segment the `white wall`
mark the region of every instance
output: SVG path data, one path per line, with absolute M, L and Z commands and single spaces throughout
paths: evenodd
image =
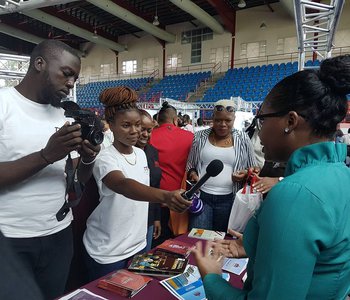
M 101 64 L 112 64 L 112 67 L 116 74 L 116 57 L 115 53 L 111 50 L 107 48 L 95 44 L 88 54 L 85 58 L 82 58 L 82 65 L 81 74 L 84 76 L 98 75 L 100 74 Z
M 267 6 L 261 6 L 250 9 L 239 11 L 237 14 L 236 33 L 235 50 L 235 59 L 239 59 L 241 44 L 251 42 L 266 41 L 266 55 L 272 55 L 276 54 L 277 42 L 277 38 L 296 37 L 296 26 L 293 18 L 291 17 L 280 3 L 270 4 L 274 11 L 273 13 Z M 264 29 L 260 29 L 261 23 L 265 23 L 267 27 Z M 295 51 L 297 51 L 297 45 L 295 45 Z
M 240 11 L 237 12 L 236 24 L 235 47 L 235 60 L 239 60 L 241 45 L 242 43 L 255 42 L 266 40 L 266 55 L 276 55 L 277 39 L 284 38 L 296 37 L 296 28 L 294 20 L 287 12 L 281 3 L 273 3 L 271 6 L 275 12 L 271 12 L 266 5 Z M 129 60 L 137 60 L 138 70 L 141 71 L 143 58 L 158 57 L 160 74 L 162 73 L 163 63 L 162 46 L 154 37 L 144 32 L 137 33 L 140 38 L 130 35 L 121 36 L 117 42 L 128 45 L 128 51 L 119 53 L 119 68 L 118 72 L 121 73 L 122 67 L 122 61 Z M 100 74 L 100 65 L 110 63 L 116 65 L 114 52 L 96 45 L 90 53 L 87 58 L 82 60 L 82 72 L 83 76 L 94 74 Z M 182 65 L 186 66 L 190 65 L 190 56 L 191 44 L 181 45 L 181 32 L 197 28 L 190 23 L 186 22 L 168 26 L 166 30 L 176 35 L 176 42 L 166 44 L 166 56 L 175 53 L 182 53 Z M 335 47 L 350 46 L 350 42 L 349 38 L 350 34 L 350 1 L 346 1 L 338 30 L 335 39 Z M 220 35 L 214 34 L 213 40 L 205 41 L 202 42 L 202 64 L 209 63 L 209 59 L 211 48 L 216 48 L 229 47 L 231 52 L 231 33 L 226 32 Z M 265 30 L 261 30 L 260 26 L 263 21 L 267 27 Z M 194 21 L 199 28 L 204 27 L 198 21 Z M 226 71 L 228 65 L 224 65 L 221 71 Z M 295 51 L 297 51 L 297 46 L 295 43 Z M 192 64 L 195 66 L 201 64 Z

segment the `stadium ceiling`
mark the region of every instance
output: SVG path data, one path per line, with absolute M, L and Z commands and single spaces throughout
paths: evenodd
M 0 52 L 29 55 L 36 43 L 44 39 L 58 39 L 85 53 L 90 44 L 99 44 L 118 52 L 127 50 L 127 45 L 118 42 L 118 38 L 124 35 L 130 34 L 138 38 L 144 35 L 142 31 L 152 35 L 162 43 L 175 41 L 175 35 L 165 30 L 166 26 L 183 22 L 190 22 L 194 28 L 208 26 L 215 32 L 220 33 L 224 29 L 230 32 L 234 31 L 234 11 L 260 6 L 264 6 L 272 11 L 271 3 L 279 2 L 279 0 L 245 0 L 246 5 L 243 9 L 238 7 L 239 0 L 107 0 L 89 0 L 85 1 L 49 0 L 0 0 Z M 159 26 L 152 25 L 155 15 L 158 15 Z

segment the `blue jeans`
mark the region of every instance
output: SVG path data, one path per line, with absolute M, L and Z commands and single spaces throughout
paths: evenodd
M 126 268 L 129 260 L 132 257 L 129 257 L 123 260 L 112 263 L 106 264 L 101 264 L 97 262 L 89 255 L 84 246 L 84 260 L 86 265 L 88 276 L 88 280 L 91 281 L 95 280 L 108 274 L 115 271 Z M 145 252 L 145 248 L 135 254 L 143 253 Z
M 203 202 L 203 211 L 200 215 L 190 214 L 190 229 L 195 228 L 199 228 L 217 231 L 222 231 L 226 233 L 230 214 L 233 203 L 233 193 L 226 195 L 214 195 L 206 193 L 201 190 L 200 197 Z
M 153 233 L 154 229 L 154 225 L 152 225 L 148 226 L 148 228 L 146 238 L 147 246 L 146 244 L 145 252 L 146 252 L 150 251 L 152 247 Z

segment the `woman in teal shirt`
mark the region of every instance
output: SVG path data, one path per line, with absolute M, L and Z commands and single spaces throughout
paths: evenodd
M 323 61 L 319 70 L 306 70 L 298 72 L 284 79 L 275 86 L 267 96 L 257 117 L 261 130 L 259 134 L 265 153 L 275 161 L 288 161 L 284 180 L 271 189 L 257 214 L 249 222 L 243 236 L 236 234 L 238 239 L 214 244 L 208 243 L 204 254 L 200 242 L 194 252 L 203 280 L 208 299 L 257 299 L 262 300 L 345 299 L 350 291 L 350 195 L 349 191 L 350 171 L 344 164 L 346 156 L 346 146 L 342 144 L 334 144 L 333 138 L 338 123 L 344 119 L 347 111 L 347 103 L 346 94 L 350 93 L 350 56 L 340 56 Z M 249 257 L 248 276 L 243 290 L 236 289 L 221 278 L 221 254 L 238 257 L 245 254 Z M 209 251 L 211 246 L 215 251 Z

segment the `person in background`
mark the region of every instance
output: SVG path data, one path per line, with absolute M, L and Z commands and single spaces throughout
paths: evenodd
M 241 183 L 236 181 L 234 174 L 239 170 L 247 168 L 254 167 L 256 163 L 251 142 L 247 134 L 233 128 L 235 117 L 234 102 L 230 100 L 220 100 L 215 103 L 213 114 L 213 127 L 195 133 L 186 168 L 187 172 L 187 179 L 192 182 L 197 182 L 206 172 L 206 168 L 213 159 L 218 159 L 222 161 L 224 165 L 222 172 L 215 177 L 209 178 L 206 182 L 200 189 L 200 197 L 203 202 L 203 212 L 199 214 L 190 214 L 190 228 L 200 228 L 226 232 L 230 214 L 236 192 L 242 187 Z
M 348 134 L 344 134 L 343 137 L 343 141 L 346 145 L 350 145 L 350 128 L 348 128 L 347 133 Z
M 185 174 L 185 168 L 188 155 L 190 150 L 193 137 L 193 134 L 178 127 L 178 117 L 176 109 L 167 102 L 164 102 L 158 114 L 158 119 L 159 127 L 153 130 L 150 140 L 150 144 L 158 150 L 159 156 L 159 165 L 162 171 L 162 176 L 160 184 L 160 188 L 166 190 L 175 190 L 180 188 Z M 160 244 L 165 240 L 173 236 L 173 232 L 169 226 L 170 216 L 170 210 L 166 207 L 162 207 L 161 216 L 161 221 L 162 233 L 156 244 Z M 176 218 L 177 214 L 173 214 L 174 218 Z
M 114 139 L 112 131 L 110 129 L 108 122 L 103 117 L 102 122 L 104 126 L 103 129 L 103 133 L 104 137 L 103 142 L 101 145 L 102 148 L 106 148 L 113 144 Z
M 148 112 L 144 110 L 140 110 L 141 118 L 141 131 L 140 136 L 135 146 L 145 151 L 146 156 L 149 170 L 150 170 L 150 187 L 160 188 L 161 170 L 159 166 L 158 152 L 153 146 L 148 143 L 151 136 L 152 131 L 154 127 L 154 123 L 151 116 Z M 149 203 L 148 221 L 147 240 L 147 245 L 145 251 L 148 252 L 152 247 L 152 239 L 158 239 L 161 233 L 161 208 L 159 203 Z
M 198 118 L 197 120 L 197 124 L 195 125 L 198 125 L 194 127 L 194 132 L 200 131 L 205 129 L 209 128 L 209 126 L 205 126 L 202 118 Z
M 336 143 L 343 143 L 343 135 L 344 135 L 341 129 L 339 129 L 335 132 L 335 136 L 334 138 Z
M 350 56 L 346 55 L 323 60 L 319 70 L 307 69 L 293 74 L 280 81 L 268 94 L 257 117 L 261 127 L 259 135 L 266 154 L 275 161 L 287 162 L 286 177 L 271 189 L 256 215 L 248 223 L 243 236 L 231 231 L 238 238 L 234 240 L 221 241 L 215 244 L 208 243 L 206 247 L 207 252 L 212 246 L 214 251 L 202 253 L 202 243 L 197 243 L 197 248 L 194 252 L 198 266 L 202 276 L 206 295 L 210 299 L 316 299 L 345 299 L 350 291 L 349 279 L 350 275 L 350 201 L 348 187 L 350 180 L 350 170 L 345 166 L 346 146 L 342 143 L 334 143 L 334 135 L 338 123 L 344 119 L 347 111 L 347 95 L 350 91 Z M 247 278 L 242 291 L 233 287 L 221 277 L 222 255 L 237 257 L 248 256 Z
M 70 125 L 61 106 L 61 100 L 69 94 L 80 72 L 80 59 L 73 48 L 57 40 L 45 40 L 37 45 L 31 54 L 29 68 L 24 78 L 16 87 L 4 88 L 0 91 L 0 229 L 15 253 L 40 288 L 45 299 L 53 299 L 64 293 L 66 283 L 73 254 L 73 245 L 71 225 L 72 215 L 70 209 L 60 222 L 56 217 L 66 198 L 66 184 L 65 169 L 67 156 L 74 151 L 79 151 L 81 156 L 77 173 L 79 181 L 83 183 L 90 179 L 93 164 L 100 147 L 92 145 L 88 140 L 83 140 L 81 136 L 80 124 Z M 0 277 L 11 276 L 6 273 Z
M 182 129 L 189 131 L 192 133 L 194 133 L 194 131 L 193 127 L 191 123 L 191 119 L 190 119 L 189 115 L 185 114 L 184 116 L 183 114 L 183 120 Z
M 152 128 L 156 128 L 159 127 L 158 120 L 158 113 L 154 114 L 153 117 L 154 127 Z
M 86 250 L 85 257 L 89 280 L 94 280 L 111 272 L 126 267 L 128 260 L 134 255 L 143 251 L 146 246 L 146 241 L 148 210 L 148 202 L 161 203 L 178 212 L 184 212 L 192 203 L 181 197 L 181 191 L 167 191 L 149 187 L 150 175 L 145 152 L 135 146 L 139 138 L 141 130 L 141 116 L 136 104 L 138 98 L 135 91 L 127 87 L 120 86 L 104 90 L 100 95 L 100 101 L 105 107 L 105 116 L 114 135 L 114 141 L 112 145 L 102 150 L 96 160 L 93 173 L 98 189 L 100 202 L 88 218 L 86 225 L 86 230 L 83 237 L 83 242 Z
M 347 146 L 347 150 L 346 165 L 349 166 L 350 166 L 350 128 L 348 128 L 347 134 L 344 134 L 343 137 L 343 141 Z

